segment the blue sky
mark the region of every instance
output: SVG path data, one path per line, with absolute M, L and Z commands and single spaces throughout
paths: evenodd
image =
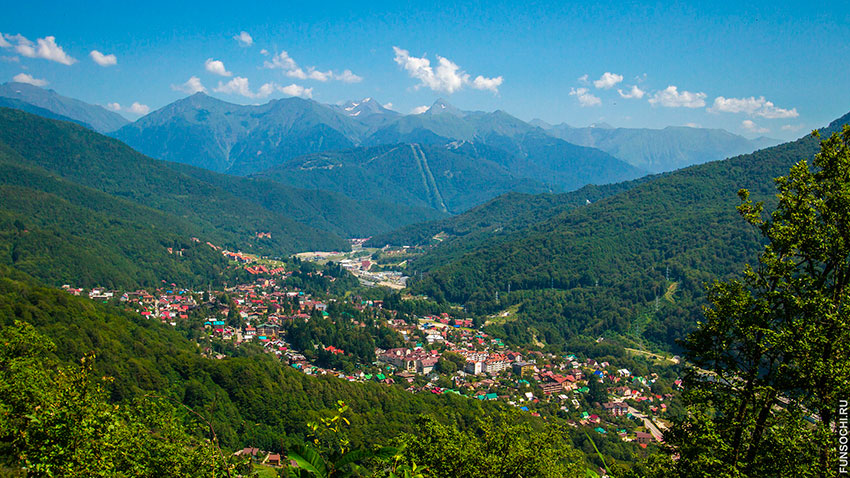
M 784 139 L 795 138 L 850 111 L 850 10 L 841 2 L 775 2 L 637 3 L 506 2 L 495 0 L 481 3 L 443 2 L 380 2 L 358 3 L 276 2 L 269 4 L 207 2 L 184 6 L 181 2 L 146 2 L 140 7 L 117 2 L 21 2 L 5 7 L 0 22 L 0 81 L 19 79 L 46 85 L 65 95 L 113 108 L 133 120 L 147 109 L 153 111 L 202 87 L 211 95 L 229 101 L 248 104 L 294 95 L 309 97 L 326 104 L 370 96 L 406 114 L 441 97 L 465 110 L 504 110 L 525 120 L 536 119 L 579 126 L 600 122 L 626 127 L 662 127 L 674 124 L 718 127 L 750 137 L 763 135 Z

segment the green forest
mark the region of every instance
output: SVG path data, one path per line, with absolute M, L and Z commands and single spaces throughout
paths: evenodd
M 519 307 L 518 319 L 496 327 L 515 343 L 529 344 L 536 340 L 557 347 L 572 336 L 614 332 L 635 341 L 680 351 L 675 341 L 694 326 L 705 304 L 704 285 L 715 278 L 727 278 L 753 261 L 761 244 L 759 234 L 735 214 L 737 190 L 747 188 L 754 199 L 767 201 L 768 207 L 775 204 L 773 178 L 783 175 L 796 160 L 812 157 L 818 150 L 818 139 L 808 136 L 796 141 L 745 155 L 669 173 L 592 204 L 560 212 L 492 242 L 479 239 L 451 241 L 446 248 L 434 247 L 410 266 L 412 276 L 421 277 L 411 288 L 438 300 L 462 304 L 477 314 L 491 314 L 511 306 Z M 836 131 L 848 118 L 844 117 L 824 130 L 825 135 Z

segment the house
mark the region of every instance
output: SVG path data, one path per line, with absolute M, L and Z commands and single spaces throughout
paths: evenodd
M 510 367 L 510 363 L 505 360 L 503 356 L 496 354 L 492 354 L 487 360 L 484 364 L 484 372 L 491 374 L 496 374 Z
M 272 466 L 280 466 L 281 464 L 281 457 L 279 453 L 268 453 L 270 454 L 266 457 L 265 464 Z
M 647 444 L 651 443 L 654 439 L 654 438 L 650 433 L 640 432 L 636 432 L 636 441 L 640 444 Z
M 254 459 L 256 459 L 259 452 L 261 451 L 255 447 L 247 447 L 242 449 L 235 452 L 234 455 L 237 456 L 250 456 Z
M 440 357 L 433 356 L 424 358 L 418 361 L 417 366 L 417 372 L 424 374 L 430 374 L 434 369 Z
M 556 381 L 548 382 L 541 384 L 542 389 L 544 394 L 550 395 L 556 393 L 564 391 L 563 384 Z
M 256 333 L 261 336 L 267 336 L 276 337 L 278 334 L 279 326 L 274 324 L 265 323 L 260 325 L 256 329 Z
M 413 351 L 403 348 L 396 348 L 388 350 L 378 356 L 378 360 L 392 365 L 399 369 L 410 372 L 415 372 L 425 374 L 431 373 L 440 357 L 439 353 L 432 353 L 419 349 Z
M 253 338 L 256 334 L 256 329 L 252 326 L 247 326 L 244 331 L 244 336 L 245 340 L 249 340 Z
M 534 365 L 526 362 L 514 362 L 512 365 L 512 370 L 514 374 L 521 376 L 525 375 L 527 373 L 534 373 Z
M 615 416 L 622 416 L 628 413 L 628 405 L 622 402 L 607 402 L 602 404 L 603 410 L 610 413 Z
M 483 373 L 483 361 L 476 361 L 468 360 L 465 364 L 464 368 L 464 372 L 469 374 L 476 375 Z

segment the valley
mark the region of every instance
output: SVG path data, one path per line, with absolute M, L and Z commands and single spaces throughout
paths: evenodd
M 348 70 L 325 69 L 295 60 L 286 50 L 252 51 L 253 37 L 243 31 L 227 40 L 240 56 L 257 55 L 251 69 L 278 78 L 257 85 L 204 52 L 203 75 L 172 85 L 166 101 L 96 104 L 61 95 L 27 72 L 0 86 L 0 476 L 457 477 L 561 477 L 838 476 L 836 438 L 850 385 L 850 329 L 845 305 L 850 298 L 850 176 L 850 113 L 806 135 L 798 108 L 782 108 L 762 97 L 729 98 L 670 86 L 649 91 L 644 76 L 582 75 L 563 95 L 583 111 L 601 111 L 588 127 L 516 117 L 500 107 L 517 101 L 499 76 L 473 75 L 439 54 L 435 63 L 392 45 L 396 68 L 418 82 L 404 91 L 418 106 L 403 110 L 373 97 L 396 90 Z M 36 40 L 0 32 L 1 69 L 35 59 L 75 65 L 50 36 Z M 93 50 L 88 56 L 97 66 L 122 75 L 125 60 Z M 649 106 L 638 120 L 619 111 L 641 100 Z M 564 105 L 546 97 L 548 118 Z M 361 100 L 330 101 L 351 89 Z M 654 114 L 677 126 L 652 128 Z M 740 126 L 714 127 L 736 113 Z

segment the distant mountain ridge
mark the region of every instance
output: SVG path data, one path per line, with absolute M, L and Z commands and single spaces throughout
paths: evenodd
M 384 125 L 398 118 L 401 114 L 385 107 L 371 97 L 368 97 L 358 101 L 348 101 L 339 105 L 330 105 L 328 106 L 344 115 L 354 118 L 372 128 L 376 128 Z
M 221 101 L 200 92 L 155 111 L 115 132 L 114 136 L 147 155 L 160 159 L 193 165 L 215 171 L 242 175 L 258 172 L 300 155 L 329 150 L 339 150 L 354 147 L 359 137 L 368 127 L 315 101 L 298 98 L 285 98 L 257 106 L 244 106 Z
M 671 126 L 661 129 L 633 128 L 615 128 L 605 123 L 588 127 L 578 128 L 565 124 L 551 125 L 535 119 L 533 123 L 543 129 L 549 134 L 575 144 L 600 149 L 639 168 L 655 173 L 670 171 L 693 165 L 744 154 L 778 144 L 779 140 L 763 137 L 751 140 L 720 129 L 695 128 L 682 126 Z
M 0 176 L 0 187 L 6 188 L 0 206 L 0 228 L 10 227 L 16 218 L 26 225 L 30 220 L 38 217 L 43 231 L 53 231 L 44 240 L 69 250 L 68 255 L 74 257 L 103 249 L 89 243 L 99 237 L 109 238 L 104 244 L 136 244 L 135 235 L 145 235 L 145 224 L 154 228 L 137 251 L 119 251 L 113 248 L 94 255 L 115 264 L 132 257 L 160 257 L 156 244 L 186 242 L 192 236 L 234 250 L 264 254 L 274 257 L 307 250 L 347 250 L 350 244 L 341 237 L 365 237 L 425 219 L 436 219 L 446 216 L 433 210 L 371 201 L 356 201 L 332 192 L 297 189 L 277 182 L 225 175 L 176 163 L 168 163 L 146 157 L 118 141 L 74 124 L 51 120 L 13 109 L 0 108 L 0 161 L 7 163 Z M 33 245 L 34 262 L 40 265 L 52 248 Z M 86 228 L 74 226 L 74 218 L 78 219 Z M 170 269 L 163 267 L 157 271 L 165 274 Z M 57 212 L 47 214 L 50 206 Z
M 440 99 L 424 114 L 402 116 L 370 98 L 331 107 L 299 98 L 287 98 L 256 106 L 235 105 L 197 93 L 154 112 L 112 134 L 149 156 L 235 175 L 255 174 L 268 170 L 267 175 L 294 186 L 337 191 L 359 200 L 377 200 L 417 207 L 429 207 L 439 212 L 459 212 L 508 191 L 537 192 L 575 189 L 589 183 L 611 183 L 640 176 L 645 173 L 599 150 L 577 146 L 556 138 L 505 113 L 462 112 Z M 381 161 L 364 162 L 362 145 L 375 147 Z M 409 144 L 389 153 L 381 147 Z M 398 173 L 418 176 L 411 182 L 409 176 L 398 182 Z
M 634 179 L 650 172 L 664 171 L 757 148 L 758 144 L 724 131 L 681 128 L 658 130 L 637 130 L 598 125 L 592 128 L 571 128 L 565 125 L 552 126 L 536 120 L 532 125 L 500 110 L 490 112 L 460 110 L 440 98 L 422 114 L 401 115 L 370 98 L 330 106 L 302 98 L 283 98 L 260 105 L 239 105 L 219 100 L 200 92 L 169 104 L 110 134 L 151 157 L 243 177 L 265 171 L 298 188 L 334 190 L 355 199 L 375 200 L 415 207 L 428 207 L 437 212 L 460 212 L 509 191 L 533 193 L 572 191 L 589 184 L 603 185 Z M 407 144 L 412 148 L 397 150 L 394 154 L 440 148 L 414 163 L 431 167 L 430 158 L 453 159 L 438 165 L 439 175 L 430 178 L 423 168 L 426 181 L 393 180 L 413 159 L 408 153 L 398 157 L 398 165 L 389 160 L 361 163 L 362 148 Z M 343 168 L 304 166 L 319 159 L 321 154 Z M 428 192 L 407 190 L 424 185 Z M 451 197 L 449 202 L 438 197 L 444 192 Z M 35 92 L 46 90 L 26 85 Z M 80 124 L 91 125 L 69 116 Z
M 124 117 L 97 105 L 92 105 L 79 100 L 62 96 L 50 89 L 46 89 L 24 83 L 10 82 L 0 85 L 0 97 L 13 99 L 51 112 L 79 123 L 97 131 L 103 133 L 114 131 L 129 123 Z M 26 110 L 35 114 L 40 114 L 35 110 L 29 109 L 24 105 L 15 105 L 6 103 L 2 106 L 13 107 Z

